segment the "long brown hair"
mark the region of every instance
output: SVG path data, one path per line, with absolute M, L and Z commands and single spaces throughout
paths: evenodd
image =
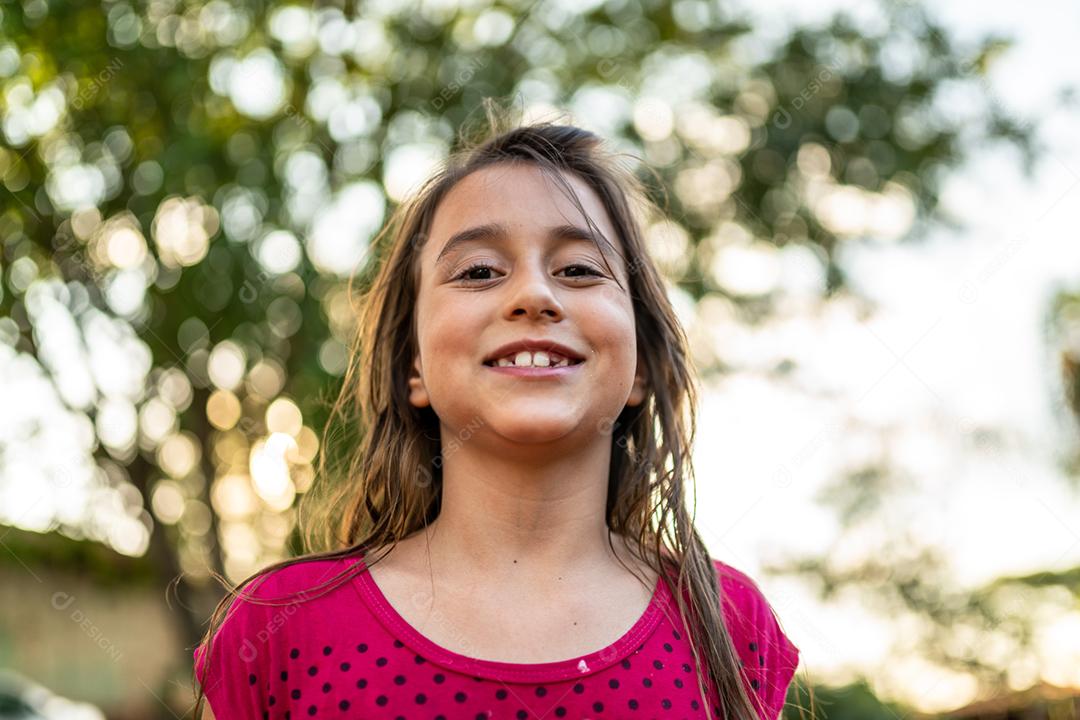
M 364 555 L 369 565 L 380 560 L 402 539 L 423 528 L 438 516 L 441 498 L 441 446 L 438 419 L 430 407 L 418 409 L 408 402 L 408 373 L 417 349 L 415 310 L 420 274 L 419 257 L 439 203 L 462 178 L 494 163 L 531 163 L 553 179 L 581 211 L 598 238 L 602 237 L 561 172 L 579 177 L 599 197 L 621 242 L 635 317 L 637 342 L 646 371 L 646 399 L 639 405 L 626 407 L 610 428 L 612 450 L 605 518 L 610 531 L 625 537 L 632 552 L 660 574 L 674 597 L 698 667 L 696 677 L 708 716 L 713 716 L 705 685 L 709 680 L 719 695 L 721 716 L 733 720 L 759 720 L 746 688 L 739 659 L 721 615 L 722 601 L 717 573 L 686 504 L 686 490 L 695 482 L 690 454 L 696 428 L 697 381 L 685 336 L 668 298 L 662 278 L 646 250 L 642 226 L 658 208 L 649 200 L 644 185 L 594 133 L 572 125 L 543 122 L 521 125 L 489 98 L 485 100 L 486 136 L 470 142 L 462 130 L 462 147 L 395 212 L 375 240 L 366 272 L 358 276 L 357 329 L 344 382 L 323 433 L 318 478 L 300 504 L 300 524 L 308 553 L 260 570 L 229 591 L 216 608 L 203 642 L 208 644 L 235 596 L 265 604 L 240 590 L 264 574 L 297 562 Z M 348 579 L 348 570 L 315 589 L 319 591 Z M 366 558 L 368 549 L 384 549 L 378 557 Z M 204 696 L 201 687 L 196 698 L 196 713 Z

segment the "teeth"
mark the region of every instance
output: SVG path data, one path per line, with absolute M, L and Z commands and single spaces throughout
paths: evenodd
M 512 366 L 523 367 L 564 367 L 570 364 L 568 359 L 557 354 L 540 351 L 533 353 L 526 351 L 520 351 L 514 355 L 498 359 L 495 364 L 500 367 Z

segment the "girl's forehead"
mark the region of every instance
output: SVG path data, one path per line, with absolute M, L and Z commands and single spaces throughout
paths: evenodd
M 439 253 L 443 243 L 455 233 L 468 228 L 485 224 L 498 224 L 528 232 L 534 229 L 569 224 L 588 228 L 585 217 L 558 182 L 533 165 L 512 165 L 504 163 L 479 169 L 458 181 L 437 206 L 429 233 L 435 247 L 425 248 L 432 258 Z M 562 177 L 569 183 L 590 220 L 615 248 L 620 246 L 613 225 L 599 197 L 583 180 L 571 173 L 561 172 Z

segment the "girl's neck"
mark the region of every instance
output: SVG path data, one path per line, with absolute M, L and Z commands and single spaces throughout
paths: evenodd
M 561 443 L 558 448 L 541 445 L 494 447 L 488 437 L 478 436 L 444 456 L 440 513 L 428 531 L 433 561 L 461 572 L 509 573 L 518 578 L 543 578 L 592 572 L 615 563 L 605 518 L 610 467 L 610 438 L 599 436 Z
M 481 570 L 490 577 L 491 572 L 510 573 L 516 576 L 541 578 L 595 571 L 598 566 L 610 563 L 614 558 L 609 543 L 609 531 L 604 522 L 602 510 L 592 518 L 580 513 L 523 512 L 519 516 L 508 518 L 484 512 L 482 507 L 473 507 L 462 513 L 441 514 L 431 526 L 427 538 L 432 549 L 433 559 L 437 555 L 443 565 L 459 567 L 463 570 Z
M 540 593 L 554 586 L 570 586 L 600 588 L 615 582 L 623 582 L 632 574 L 649 590 L 655 585 L 655 574 L 646 561 L 639 559 L 628 541 L 604 527 L 586 540 L 582 530 L 575 535 L 554 539 L 544 533 L 533 535 L 535 547 L 524 547 L 530 535 L 512 531 L 501 534 L 490 528 L 485 533 L 476 533 L 474 527 L 460 534 L 440 516 L 427 527 L 400 541 L 387 557 L 390 566 L 418 580 L 434 582 L 437 586 L 492 593 L 501 587 L 534 588 Z M 577 553 L 569 538 L 575 538 L 582 550 Z M 500 537 L 508 539 L 502 548 L 494 542 Z

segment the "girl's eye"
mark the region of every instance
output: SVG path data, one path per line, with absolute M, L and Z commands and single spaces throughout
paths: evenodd
M 572 276 L 575 277 L 581 277 L 590 275 L 595 276 L 602 276 L 603 274 L 590 266 L 585 264 L 577 264 L 568 266 L 563 270 L 567 270 L 573 268 L 579 268 L 585 270 L 585 275 Z
M 485 271 L 489 272 L 493 270 L 492 266 L 482 262 L 473 264 L 458 274 L 454 279 L 466 282 L 481 282 L 491 279 L 490 277 L 480 278 L 470 277 L 466 277 L 475 272 Z M 584 274 L 578 275 L 570 275 L 569 277 L 579 278 L 582 277 L 595 276 L 599 277 L 604 275 L 590 266 L 585 264 L 575 264 L 564 267 L 563 271 L 576 268 L 584 270 Z
M 474 263 L 457 275 L 454 279 L 458 280 L 462 280 L 466 282 L 479 282 L 491 278 L 477 278 L 465 277 L 471 273 L 483 270 L 490 272 L 493 268 L 489 265 L 485 263 Z

